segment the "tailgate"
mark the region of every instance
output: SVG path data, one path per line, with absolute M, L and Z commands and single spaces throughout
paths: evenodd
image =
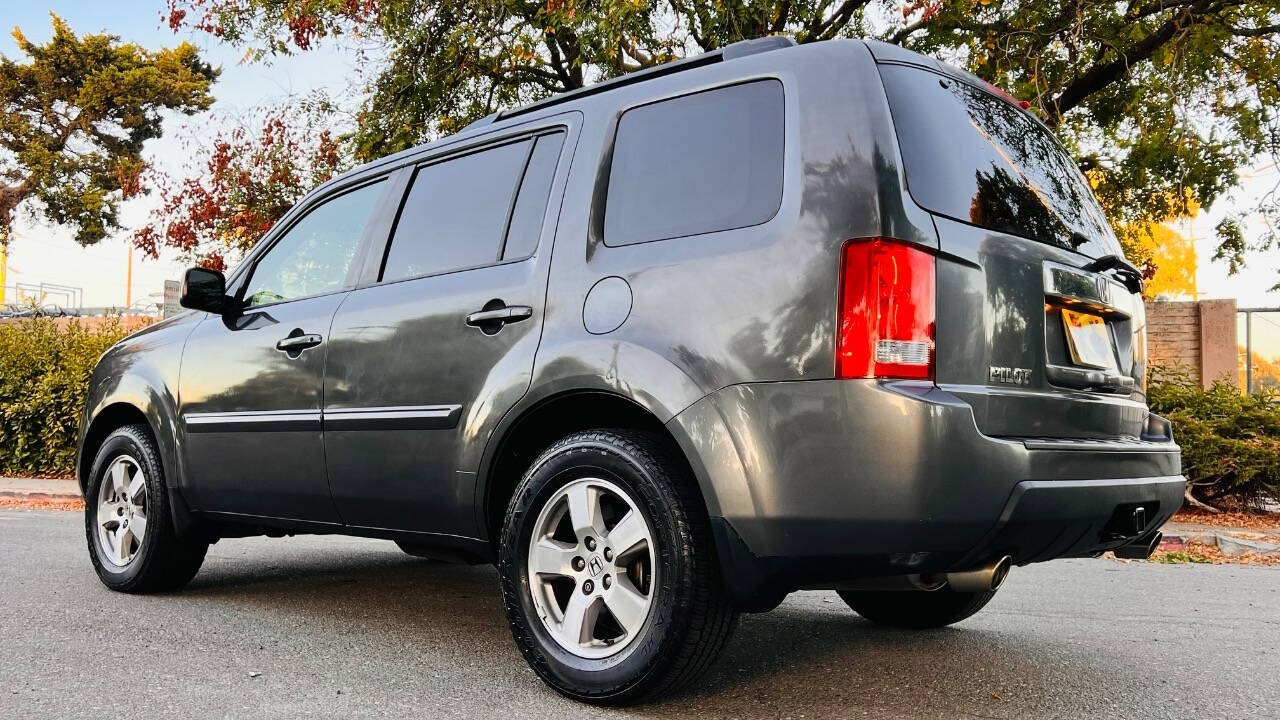
M 1020 238 L 991 232 L 943 218 L 936 219 L 943 251 L 937 265 L 936 383 L 972 404 L 980 431 L 992 436 L 1110 438 L 1141 436 L 1147 413 L 1143 391 L 1145 368 L 1145 321 L 1141 298 L 1107 276 L 1078 268 L 1081 258 Z M 1073 352 L 1063 311 L 1100 318 L 1113 360 L 1109 368 L 1085 363 Z
M 1058 438 L 1140 438 L 1147 415 L 1144 393 L 1146 323 L 1136 274 L 1124 265 L 1118 244 L 1084 177 L 1049 130 L 1008 96 L 977 79 L 942 67 L 890 62 L 879 66 L 891 108 L 911 198 L 935 217 L 940 251 L 937 263 L 936 383 L 972 404 L 980 430 L 989 435 Z

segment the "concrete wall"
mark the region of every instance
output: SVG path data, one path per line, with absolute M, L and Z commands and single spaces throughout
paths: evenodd
M 1148 366 L 1181 367 L 1207 387 L 1220 378 L 1238 384 L 1238 354 L 1236 308 L 1236 300 L 1203 300 L 1199 301 L 1162 301 L 1148 302 L 1146 306 L 1148 337 Z

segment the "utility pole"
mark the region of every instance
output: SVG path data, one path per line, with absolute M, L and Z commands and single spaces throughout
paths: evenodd
M 131 296 L 132 290 L 132 271 L 133 249 L 132 243 L 128 243 L 128 250 L 127 271 L 126 280 L 126 300 L 125 305 L 126 309 L 132 306 Z
M 0 305 L 3 305 L 5 301 L 5 288 L 7 265 L 7 243 L 0 243 Z

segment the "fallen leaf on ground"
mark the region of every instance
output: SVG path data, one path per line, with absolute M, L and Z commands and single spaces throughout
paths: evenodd
M 1241 528 L 1250 530 L 1271 531 L 1280 532 L 1280 513 L 1225 512 L 1219 513 L 1212 513 L 1192 508 L 1184 508 L 1175 513 L 1169 522 L 1176 523 L 1211 525 L 1217 527 Z
M 1215 546 L 1197 542 L 1188 542 L 1182 550 L 1157 550 L 1148 561 L 1157 563 L 1172 564 L 1192 563 L 1197 564 L 1229 564 L 1275 566 L 1280 566 L 1280 556 L 1249 553 L 1235 556 L 1226 555 Z
M 83 511 L 84 507 L 83 500 L 79 498 L 53 499 L 49 498 L 7 497 L 0 497 L 0 509 L 35 510 Z

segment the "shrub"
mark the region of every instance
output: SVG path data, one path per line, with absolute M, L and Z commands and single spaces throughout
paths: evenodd
M 79 416 L 85 402 L 88 380 L 94 365 L 103 352 L 128 333 L 117 318 L 90 323 L 60 321 L 50 318 L 33 318 L 0 325 L 0 474 L 71 475 L 74 471 Z
M 1234 384 L 1219 381 L 1207 390 L 1178 370 L 1157 369 L 1153 374 L 1149 387 L 1149 403 L 1153 411 L 1173 421 L 1175 439 L 1182 448 L 1183 472 L 1191 482 L 1193 496 L 1211 505 L 1230 505 L 1259 508 L 1269 499 L 1280 499 L 1280 391 L 1267 389 L 1251 394 L 1242 393 Z

